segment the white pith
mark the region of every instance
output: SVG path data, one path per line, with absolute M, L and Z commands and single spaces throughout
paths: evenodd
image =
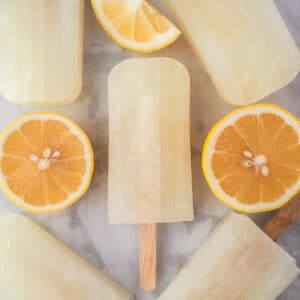
M 137 11 L 138 9 L 142 4 L 143 0 L 130 0 L 128 1 L 129 5 L 131 11 Z
M 61 154 L 59 150 L 52 151 L 48 146 L 43 152 L 43 157 L 39 158 L 38 155 L 34 154 L 31 154 L 29 157 L 30 160 L 34 162 L 37 162 L 37 168 L 40 170 L 45 170 L 49 168 L 51 164 L 55 163 L 57 161 Z
M 243 159 L 242 166 L 246 168 L 254 167 L 253 168 L 254 171 L 257 175 L 259 172 L 264 176 L 268 176 L 269 174 L 269 169 L 267 165 L 267 160 L 264 154 L 258 154 L 256 155 L 251 152 L 252 151 L 247 150 L 243 152 L 245 159 Z

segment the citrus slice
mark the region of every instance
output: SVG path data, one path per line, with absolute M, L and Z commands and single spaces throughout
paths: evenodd
M 180 34 L 180 32 L 176 26 L 172 23 L 155 8 L 146 1 L 142 0 L 91 0 L 94 11 L 99 22 L 110 37 L 119 45 L 124 48 L 138 52 L 148 53 L 159 50 L 174 42 Z
M 202 166 L 207 181 L 211 189 L 220 200 L 236 210 L 249 213 L 269 211 L 280 207 L 289 201 L 300 189 L 300 121 L 290 113 L 281 107 L 270 104 L 259 104 L 235 110 L 219 121 L 211 130 L 206 139 L 202 156 Z
M 0 185 L 8 197 L 16 204 L 24 209 L 37 213 L 42 213 L 62 210 L 72 204 L 84 194 L 90 183 L 93 170 L 93 153 L 91 145 L 87 136 L 72 120 L 63 115 L 55 113 L 30 113 L 24 115 L 17 119 L 8 126 L 1 135 L 0 144 Z

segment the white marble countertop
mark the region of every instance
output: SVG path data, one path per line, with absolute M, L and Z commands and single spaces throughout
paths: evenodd
M 192 92 L 191 105 L 192 121 L 191 125 L 195 222 L 189 223 L 158 225 L 158 287 L 153 293 L 147 294 L 139 289 L 138 280 L 138 227 L 130 225 L 109 225 L 107 221 L 107 144 L 108 140 L 107 99 L 107 75 L 114 65 L 125 58 L 137 56 L 114 45 L 98 25 L 88 1 L 86 0 L 85 22 L 84 69 L 84 80 L 83 89 L 79 98 L 74 104 L 62 107 L 41 108 L 35 107 L 23 107 L 12 104 L 0 98 L 0 131 L 15 117 L 29 111 L 59 111 L 71 117 L 86 130 L 91 139 L 95 152 L 95 172 L 90 189 L 83 198 L 70 208 L 60 213 L 45 215 L 33 215 L 22 212 L 39 223 L 77 252 L 131 291 L 138 300 L 154 300 L 174 277 L 190 256 L 203 242 L 217 221 L 230 210 L 215 199 L 209 190 L 202 175 L 200 158 L 203 141 L 208 131 L 215 121 L 233 108 L 219 98 L 211 82 L 199 61 L 182 36 L 175 44 L 159 52 L 155 56 L 169 56 L 177 59 L 186 65 L 192 78 Z M 300 75 L 292 84 L 264 100 L 282 105 L 300 117 Z M 277 4 L 300 48 L 300 0 L 277 0 Z M 285 235 L 279 242 L 300 264 L 300 220 Z M 278 298 L 282 300 L 300 300 L 300 277 Z M 0 191 L 0 214 L 19 211 Z M 272 214 L 263 214 L 252 216 L 259 224 L 263 224 Z M 153 0 L 154 4 L 171 17 L 163 0 Z

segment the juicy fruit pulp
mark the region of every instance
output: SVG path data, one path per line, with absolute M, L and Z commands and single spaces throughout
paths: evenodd
M 300 188 L 300 125 L 297 119 L 279 107 L 272 105 L 258 105 L 235 111 L 218 123 L 212 130 L 207 139 L 203 154 L 203 166 L 206 177 L 213 191 L 228 204 L 238 210 L 251 212 L 274 209 L 282 205 L 292 197 Z
M 26 0 L 20 1 L 0 0 L 0 46 L 1 50 L 0 61 L 0 94 L 8 100 L 22 104 L 43 105 L 62 105 L 74 101 L 80 92 L 82 83 L 82 60 L 84 13 L 84 0 Z
M 44 212 L 61 209 L 71 204 L 83 194 L 89 184 L 93 168 L 93 155 L 90 143 L 87 137 L 77 125 L 63 115 L 47 113 L 35 113 L 25 115 L 16 121 L 4 131 L 0 144 L 1 152 L 1 182 L 2 186 L 10 198 L 19 205 L 26 209 L 38 212 Z
M 125 48 L 139 52 L 150 52 L 161 49 L 171 43 L 180 35 L 180 31 L 164 16 L 146 1 L 140 0 L 92 0 L 92 4 L 97 17 L 100 23 L 111 37 L 121 46 Z

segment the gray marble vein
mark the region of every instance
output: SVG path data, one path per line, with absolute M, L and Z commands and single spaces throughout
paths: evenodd
M 84 52 L 84 80 L 81 95 L 74 104 L 62 107 L 25 107 L 14 105 L 0 98 L 0 131 L 15 117 L 29 111 L 58 111 L 72 117 L 90 136 L 95 152 L 95 172 L 90 189 L 81 200 L 70 208 L 60 213 L 45 215 L 34 215 L 22 212 L 43 226 L 74 250 L 134 293 L 137 300 L 154 300 L 170 282 L 195 250 L 202 244 L 213 227 L 229 210 L 211 194 L 201 172 L 201 150 L 204 139 L 208 131 L 216 120 L 234 108 L 220 99 L 203 67 L 183 36 L 173 45 L 153 55 L 166 56 L 175 58 L 184 63 L 190 72 L 192 92 L 191 99 L 191 132 L 195 221 L 191 223 L 165 224 L 158 225 L 158 287 L 153 293 L 147 294 L 139 289 L 138 280 L 138 227 L 131 225 L 109 225 L 107 221 L 107 176 L 108 154 L 107 77 L 110 70 L 114 65 L 125 58 L 140 56 L 120 48 L 111 41 L 98 25 L 88 0 L 86 2 Z M 300 117 L 300 75 L 292 84 L 267 98 L 264 102 L 278 103 Z M 278 0 L 276 2 L 300 48 L 300 0 Z M 300 266 L 300 222 L 298 222 L 280 239 L 279 244 L 295 257 Z M 300 300 L 300 277 L 278 298 L 282 300 Z M 0 191 L 0 214 L 19 211 Z M 153 3 L 172 19 L 164 0 L 153 0 Z M 252 216 L 261 226 L 273 213 Z

